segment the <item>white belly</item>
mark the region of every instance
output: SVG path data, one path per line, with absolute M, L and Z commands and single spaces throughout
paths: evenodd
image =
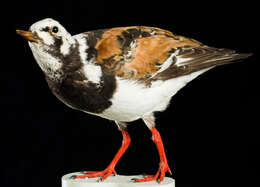
M 117 87 L 116 92 L 111 100 L 113 105 L 107 109 L 101 114 L 98 116 L 112 120 L 130 122 L 128 121 L 133 121 L 143 117 L 144 116 L 156 111 L 162 111 L 166 109 L 172 96 L 189 82 L 209 69 L 206 69 L 201 71 L 195 72 L 189 75 L 184 76 L 165 81 L 157 81 L 153 82 L 150 88 L 145 87 L 144 85 L 135 81 L 125 80 L 117 77 Z

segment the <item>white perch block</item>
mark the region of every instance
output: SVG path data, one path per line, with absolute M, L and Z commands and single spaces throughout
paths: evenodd
M 101 182 L 97 182 L 99 178 L 95 178 L 75 179 L 71 178 L 71 176 L 76 175 L 82 175 L 78 172 L 76 173 L 71 173 L 63 176 L 62 179 L 62 187 L 175 187 L 175 180 L 171 178 L 167 177 L 165 177 L 163 181 L 159 184 L 155 181 L 137 183 L 131 180 L 131 179 L 136 178 L 141 178 L 142 176 L 143 175 L 127 176 L 119 175 L 115 176 L 111 175 L 105 180 Z

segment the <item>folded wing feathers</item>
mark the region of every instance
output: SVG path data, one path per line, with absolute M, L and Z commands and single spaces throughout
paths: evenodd
M 226 49 L 220 49 L 204 46 L 206 47 L 183 47 L 178 51 L 177 56 L 176 56 L 178 60 L 178 57 L 182 58 L 181 62 L 179 64 L 177 59 L 176 65 L 179 67 L 184 66 L 188 66 L 188 67 L 192 72 L 192 69 L 197 69 L 194 71 L 214 66 L 221 65 L 235 62 L 238 60 L 246 58 L 252 55 L 251 53 L 237 54 L 234 50 Z M 186 61 L 183 59 L 187 58 L 187 60 Z

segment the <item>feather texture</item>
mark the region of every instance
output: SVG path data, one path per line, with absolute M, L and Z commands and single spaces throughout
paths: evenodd
M 103 30 L 91 31 L 84 34 L 92 37 L 90 44 L 95 51 L 96 55 L 95 59 L 92 63 L 102 66 L 104 73 L 111 74 L 126 80 L 136 80 L 148 83 L 149 85 L 152 81 L 159 80 L 165 80 L 182 76 L 211 67 L 235 62 L 238 60 L 246 58 L 252 54 L 237 54 L 235 51 L 227 49 L 219 49 L 207 46 L 193 39 L 177 35 L 165 30 L 152 27 L 136 26 L 130 27 L 122 27 Z

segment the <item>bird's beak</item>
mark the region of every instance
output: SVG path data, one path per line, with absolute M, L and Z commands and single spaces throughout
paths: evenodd
M 29 41 L 38 43 L 39 39 L 35 36 L 34 36 L 32 32 L 20 30 L 16 30 L 16 33 L 20 35 L 25 38 L 25 39 Z

